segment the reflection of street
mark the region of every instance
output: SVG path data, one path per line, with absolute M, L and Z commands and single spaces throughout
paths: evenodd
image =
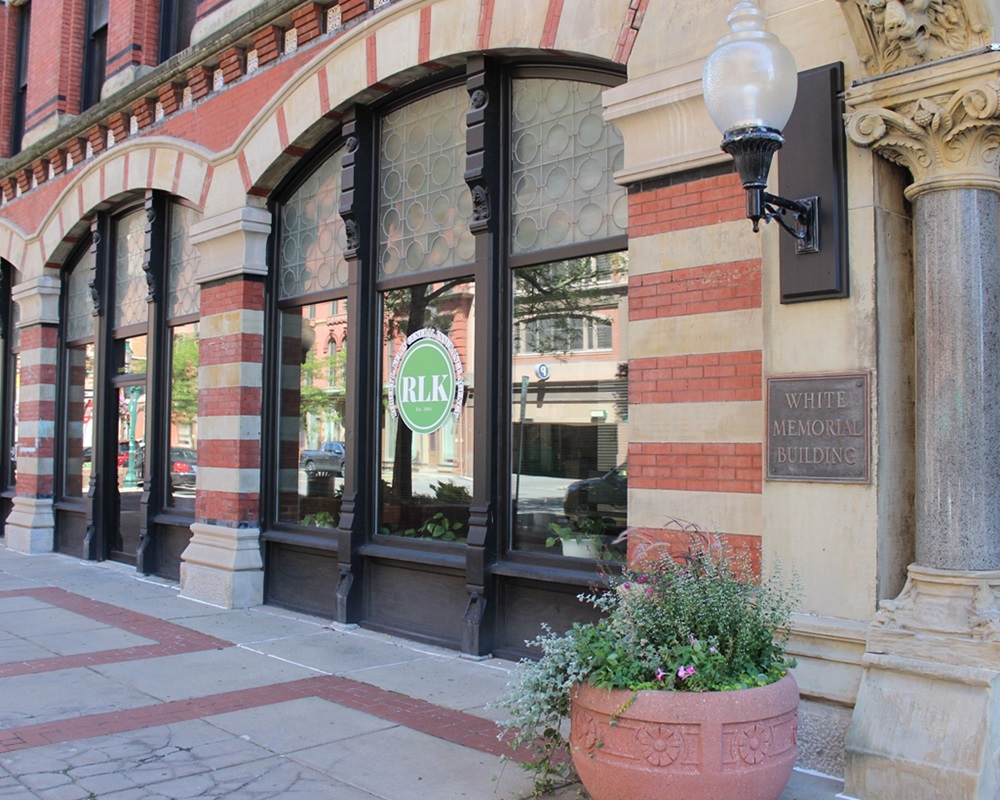
M 568 485 L 572 482 L 570 479 L 528 475 L 521 475 L 518 487 L 517 476 L 512 474 L 512 492 L 516 485 L 518 489 L 518 496 L 514 498 L 520 513 L 528 513 L 547 512 L 558 515 L 563 515 L 563 503 Z

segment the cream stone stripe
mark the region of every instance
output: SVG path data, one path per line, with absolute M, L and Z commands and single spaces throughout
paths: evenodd
M 260 470 L 256 468 L 205 467 L 198 467 L 197 486 L 198 491 L 205 491 L 238 494 L 255 494 L 260 492 Z
M 704 530 L 736 534 L 760 535 L 763 529 L 763 504 L 761 495 L 746 493 L 704 492 L 650 489 L 628 489 L 628 521 L 630 526 L 654 528 L 662 528 L 673 518 L 694 522 Z
M 762 309 L 749 309 L 736 311 L 699 314 L 643 320 L 631 321 L 629 327 L 630 357 L 634 359 L 753 350 L 761 350 L 763 346 Z
M 631 238 L 629 244 L 630 263 L 629 276 L 656 274 L 675 270 L 725 264 L 753 260 L 762 257 L 759 238 L 744 219 L 733 222 L 720 223 L 709 228 L 701 227 Z
M 232 310 L 203 316 L 200 321 L 201 341 L 236 335 L 264 335 L 264 315 L 263 311 L 248 309 L 234 309 Z
M 218 416 L 200 416 L 201 428 L 199 435 L 199 441 L 203 443 L 207 441 L 232 441 L 261 439 L 262 421 L 260 415 L 220 415 Z
M 764 435 L 764 401 L 732 401 L 726 402 L 641 404 L 629 406 L 629 442 L 707 443 L 712 442 L 739 443 L 760 443 Z
M 204 390 L 231 388 L 260 388 L 263 384 L 263 372 L 261 363 L 253 362 L 235 362 L 224 364 L 205 366 L 199 367 L 199 386 Z

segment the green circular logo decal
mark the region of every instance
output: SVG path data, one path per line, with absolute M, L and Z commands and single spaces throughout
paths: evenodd
M 426 328 L 416 332 L 407 338 L 404 349 L 397 353 L 390 372 L 389 393 L 389 406 L 393 417 L 398 416 L 414 433 L 431 434 L 443 426 L 450 413 L 459 414 L 464 388 L 461 362 L 454 344 L 445 334 L 435 329 Z

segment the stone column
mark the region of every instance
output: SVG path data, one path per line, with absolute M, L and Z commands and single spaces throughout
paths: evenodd
M 264 288 L 266 240 L 271 226 L 271 215 L 266 209 L 250 206 L 201 221 L 192 231 L 192 240 L 201 250 L 201 298 L 197 499 L 191 540 L 181 557 L 181 595 L 230 608 L 257 605 L 263 602 L 263 571 L 259 530 L 264 304 Z
M 19 305 L 21 346 L 19 373 L 18 421 L 16 492 L 5 526 L 5 542 L 8 549 L 29 554 L 52 552 L 55 543 L 54 490 L 54 454 L 60 284 L 58 276 L 47 275 L 18 284 L 13 290 L 13 299 Z
M 884 602 L 868 631 L 863 677 L 847 743 L 845 795 L 866 800 L 1000 797 L 1000 776 L 995 766 L 1000 749 L 1000 712 L 993 697 L 1000 688 L 1000 425 L 1000 209 L 997 139 L 1000 134 L 1000 54 L 989 52 L 924 67 L 918 74 L 888 75 L 853 89 L 847 101 L 855 109 L 846 123 L 850 140 L 910 169 L 915 182 L 905 192 L 913 204 L 915 241 L 917 388 L 916 401 L 916 563 L 909 567 L 907 584 L 897 600 Z

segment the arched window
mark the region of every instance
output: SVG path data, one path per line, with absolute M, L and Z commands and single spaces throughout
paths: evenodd
M 520 580 L 573 580 L 594 567 L 593 556 L 561 544 L 561 539 L 583 539 L 610 550 L 626 516 L 627 390 L 619 376 L 626 357 L 618 331 L 627 319 L 627 197 L 612 177 L 623 161 L 622 138 L 602 117 L 601 90 L 623 78 L 614 72 L 499 63 L 474 57 L 465 72 L 372 107 L 358 106 L 346 115 L 343 130 L 277 197 L 273 207 L 278 221 L 271 285 L 278 321 L 269 350 L 276 380 L 273 458 L 264 473 L 273 488 L 263 536 L 269 543 L 268 599 L 321 613 L 349 608 L 375 626 L 445 642 L 469 634 L 468 611 L 459 600 L 481 577 L 486 595 L 496 574 L 514 606 Z M 336 355 L 346 365 L 346 380 L 334 386 L 317 379 L 315 364 L 334 323 L 348 331 Z M 337 552 L 341 581 L 337 591 L 320 577 L 330 552 Z M 433 613 L 422 603 L 389 602 L 407 591 L 436 599 Z M 366 588 L 351 594 L 347 574 L 364 573 Z
M 190 241 L 190 229 L 201 215 L 183 203 L 152 192 L 145 197 L 94 217 L 92 232 L 69 259 L 63 274 L 63 316 L 59 395 L 61 428 L 57 441 L 56 545 L 60 551 L 95 558 L 110 558 L 136 564 L 141 570 L 175 578 L 179 575 L 179 557 L 190 536 L 196 478 L 199 293 L 195 278 L 199 256 Z

